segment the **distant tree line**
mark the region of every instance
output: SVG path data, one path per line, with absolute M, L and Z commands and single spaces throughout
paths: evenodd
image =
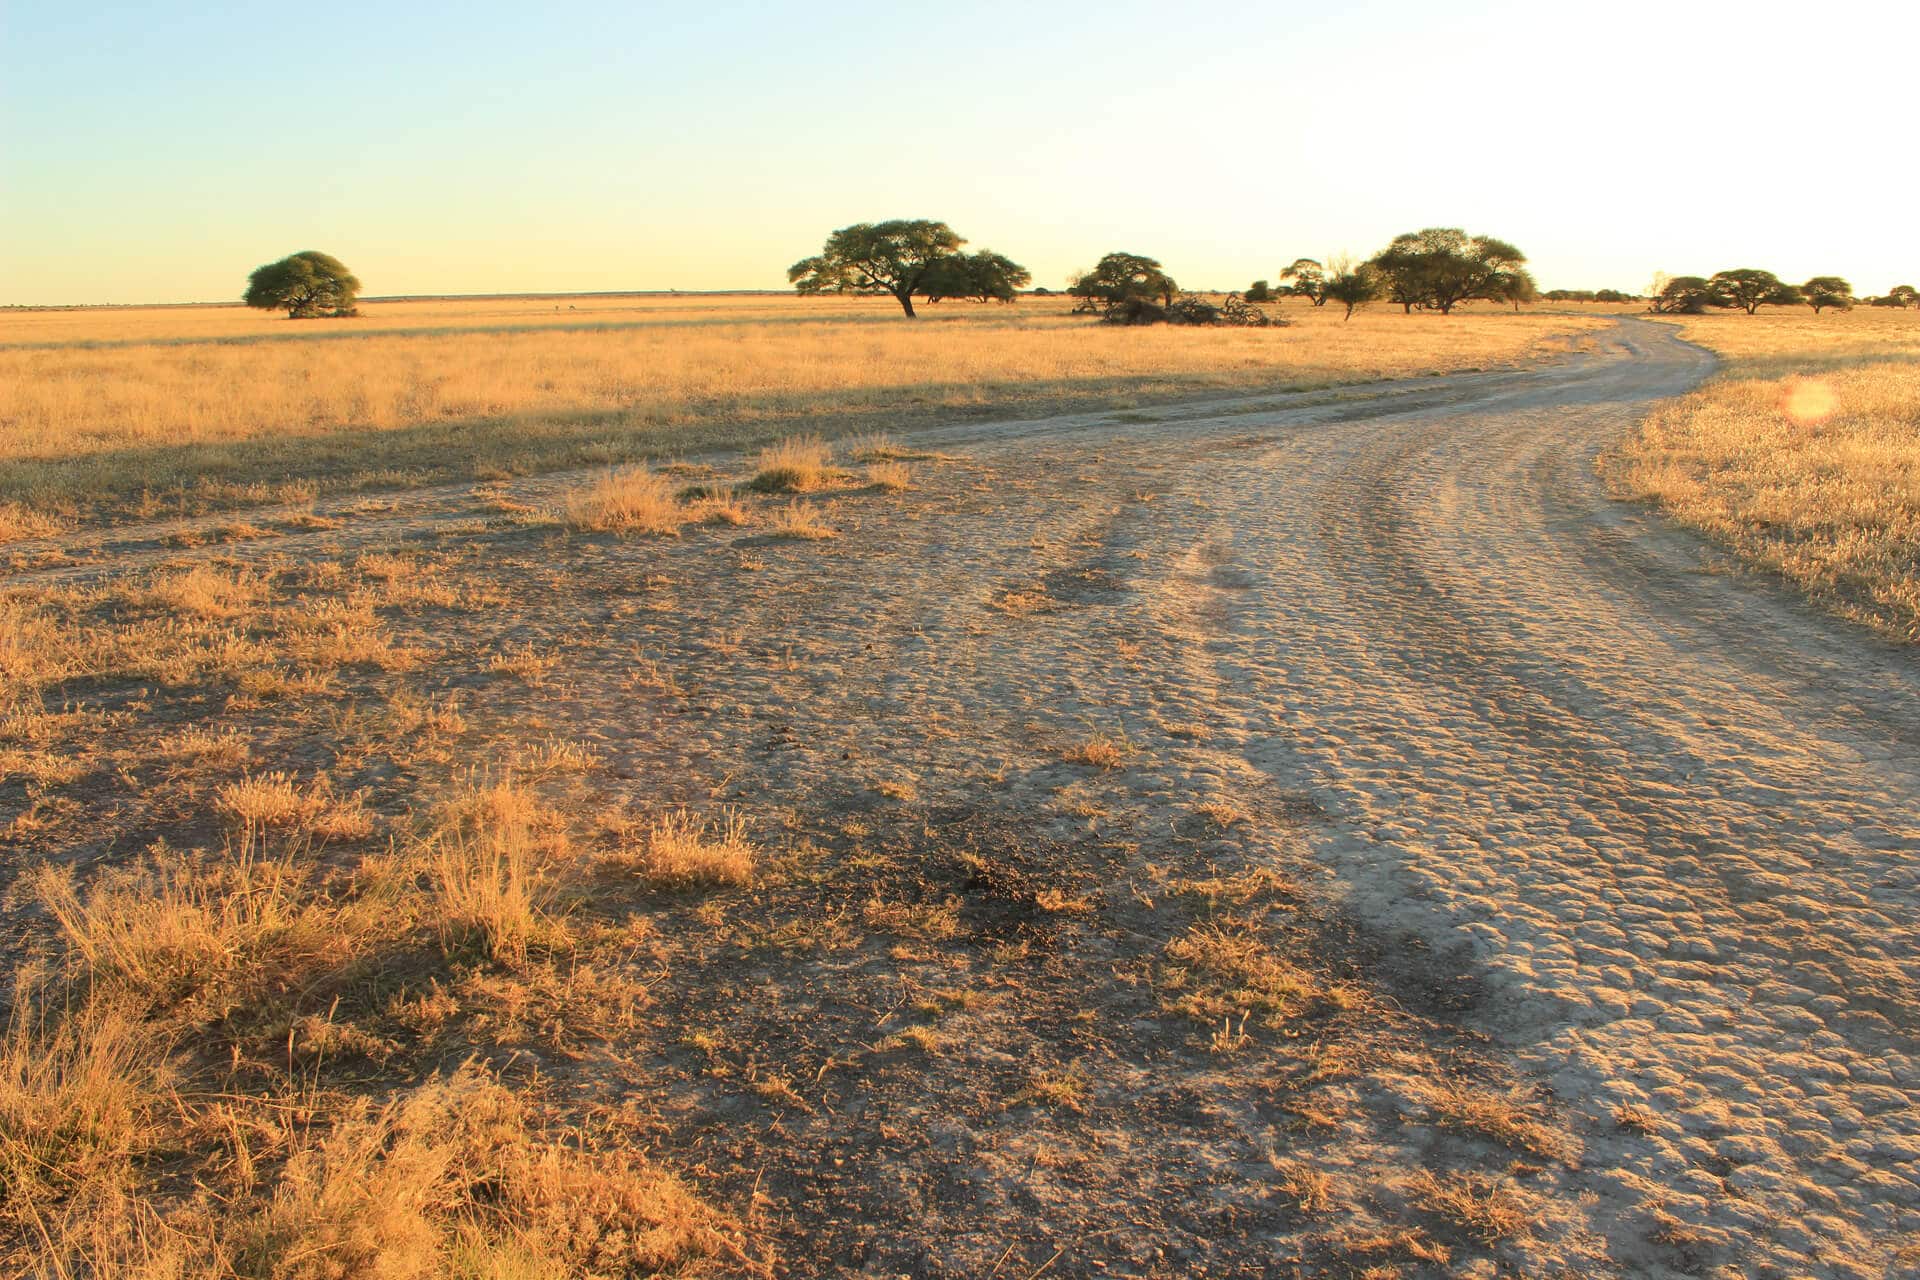
M 1711 276 L 1656 277 L 1652 287 L 1650 310 L 1663 314 L 1702 314 L 1711 308 L 1738 309 L 1752 316 L 1763 306 L 1810 306 L 1817 315 L 1825 309 L 1848 310 L 1858 302 L 1848 281 L 1835 275 L 1816 276 L 1799 285 L 1785 283 L 1771 272 L 1751 267 L 1718 272 Z M 1920 294 L 1910 285 L 1898 285 L 1885 296 L 1864 299 L 1870 305 L 1906 308 L 1920 301 Z

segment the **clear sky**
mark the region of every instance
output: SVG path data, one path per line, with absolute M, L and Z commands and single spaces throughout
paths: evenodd
M 1650 276 L 1760 265 L 1791 279 L 1842 273 L 1864 294 L 1920 279 L 1920 84 L 1912 68 L 1920 24 L 1912 3 L 1484 0 L 1181 5 L 1123 0 L 1023 0 L 1019 3 L 530 3 L 505 0 L 194 4 L 0 0 L 0 304 L 233 299 L 255 265 L 309 247 L 344 258 L 372 294 L 785 287 L 784 269 L 843 223 L 892 217 L 943 217 L 974 244 L 1008 253 L 1052 286 L 1112 249 L 1149 253 L 1194 287 L 1241 287 L 1299 256 L 1373 252 L 1399 231 L 1450 224 L 1511 239 L 1529 254 L 1542 287 L 1641 288 Z

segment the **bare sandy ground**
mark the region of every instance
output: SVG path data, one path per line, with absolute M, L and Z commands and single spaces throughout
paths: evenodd
M 401 633 L 442 655 L 413 682 L 470 693 L 476 741 L 539 732 L 593 744 L 597 802 L 731 801 L 813 859 L 672 953 L 644 1022 L 660 1052 L 553 1064 L 582 1087 L 661 1108 L 661 1151 L 754 1212 L 792 1275 L 1357 1275 L 1376 1263 L 1408 1274 L 1867 1277 L 1920 1273 L 1920 963 L 1915 926 L 1920 662 L 1810 609 L 1603 491 L 1593 462 L 1651 403 L 1697 384 L 1712 360 L 1659 325 L 1625 321 L 1589 356 L 1548 368 L 919 433 L 918 492 L 841 500 L 831 543 L 768 542 L 748 529 L 629 541 L 490 525 L 463 486 L 359 505 L 340 528 L 181 552 L 162 525 L 15 547 L 11 585 L 97 576 L 163 557 L 319 557 L 414 546 L 506 586 L 506 604 Z M 1223 919 L 1252 930 L 1336 995 L 1226 1051 L 1166 1007 L 1167 944 L 1190 927 Z M 1525 1228 L 1485 1233 L 1439 1207 L 1423 1169 L 1470 1187 L 1512 1187 Z M 524 644 L 564 656 L 553 685 L 525 689 L 475 677 L 472 657 Z M 1435 1090 L 1516 1099 L 1540 1131 L 1528 1140 L 1459 1122 Z M 960 990 L 924 1046 L 890 1040 L 936 992 Z M 508 485 L 516 500 L 548 502 L 577 476 Z M 957 910 L 959 934 L 911 924 L 913 909 Z M 1325 1204 L 1300 1191 L 1301 1167 L 1331 1175 Z M 1093 739 L 1119 749 L 1109 770 L 1080 761 Z M 772 951 L 749 939 L 792 927 L 797 941 Z

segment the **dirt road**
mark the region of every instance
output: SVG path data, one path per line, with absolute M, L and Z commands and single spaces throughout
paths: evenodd
M 664 1101 L 676 1151 L 725 1188 L 756 1187 L 792 1274 L 1047 1275 L 1354 1274 L 1375 1262 L 1419 1273 L 1870 1277 L 1920 1273 L 1920 662 L 1721 564 L 1703 544 L 1605 496 L 1594 462 L 1655 401 L 1695 386 L 1712 360 L 1652 323 L 1625 321 L 1589 355 L 1549 368 L 921 433 L 916 493 L 842 501 L 837 541 L 801 545 L 706 529 L 669 542 L 474 530 L 467 489 L 418 494 L 329 530 L 216 548 L 222 556 L 337 556 L 399 544 L 448 549 L 512 588 L 501 608 L 406 636 L 451 655 L 527 644 L 566 655 L 559 689 L 481 694 L 476 733 L 527 722 L 595 745 L 607 791 L 638 800 L 723 797 L 855 869 L 866 856 L 912 880 L 868 890 L 852 872 L 769 894 L 818 925 L 845 911 L 910 939 L 888 952 L 810 942 L 804 962 L 683 955 L 653 1014 L 664 1045 L 685 1021 L 719 1024 L 737 1055 L 722 1073 L 669 1050 L 630 1085 Z M 1215 906 L 1354 997 L 1311 1021 L 1224 1048 L 1165 1010 L 1168 944 Z M 1009 958 L 980 858 L 1088 905 L 1018 929 L 1041 953 Z M 976 986 L 993 998 L 958 1003 L 925 1053 L 873 1049 L 931 982 Z M 1522 1225 L 1497 1230 L 1414 1178 L 1425 1167 L 1481 1190 L 1511 1184 Z M 153 556 L 154 529 L 69 542 L 79 560 L 44 577 L 86 576 Z M 1542 1132 L 1529 1140 L 1437 1100 L 1436 1081 L 1527 1103 Z M 873 908 L 914 895 L 960 903 L 974 951 Z M 741 1082 L 771 1063 L 802 1101 L 774 1111 Z M 1258 913 L 1205 877 L 1251 884 L 1272 868 Z M 967 879 L 927 871 L 962 844 L 978 855 Z M 475 686 L 449 656 L 429 669 L 443 690 Z M 521 501 L 550 501 L 562 476 L 512 486 Z M 1301 1166 L 1331 1175 L 1324 1202 L 1300 1188 Z M 716 972 L 738 1003 L 715 1006 Z

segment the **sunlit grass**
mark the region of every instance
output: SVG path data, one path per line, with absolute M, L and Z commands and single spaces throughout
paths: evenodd
M 1563 350 L 1568 336 L 1603 320 L 1487 309 L 1450 318 L 1374 308 L 1347 322 L 1300 304 L 1280 308 L 1290 327 L 1252 330 L 1117 329 L 1071 315 L 1064 299 L 1027 299 L 1010 306 L 946 303 L 907 323 L 889 301 L 752 296 L 569 303 L 535 299 L 369 304 L 362 319 L 295 323 L 238 308 L 114 309 L 8 313 L 0 324 L 0 502 L 11 502 L 0 536 L 29 536 L 48 527 L 44 513 L 91 515 L 82 500 L 108 494 L 122 507 L 178 490 L 190 509 L 290 500 L 317 492 L 633 460 L 652 454 L 763 443 L 800 426 L 810 433 L 873 429 L 875 414 L 926 415 L 1108 405 L 1197 391 L 1313 385 L 1488 367 Z
M 1813 314 L 1797 309 L 1688 320 L 1683 334 L 1727 358 L 1723 377 L 1655 413 L 1608 464 L 1622 491 L 1657 502 L 1675 518 L 1712 536 L 1754 564 L 1778 572 L 1833 607 L 1896 637 L 1920 640 L 1920 316 L 1898 310 Z

